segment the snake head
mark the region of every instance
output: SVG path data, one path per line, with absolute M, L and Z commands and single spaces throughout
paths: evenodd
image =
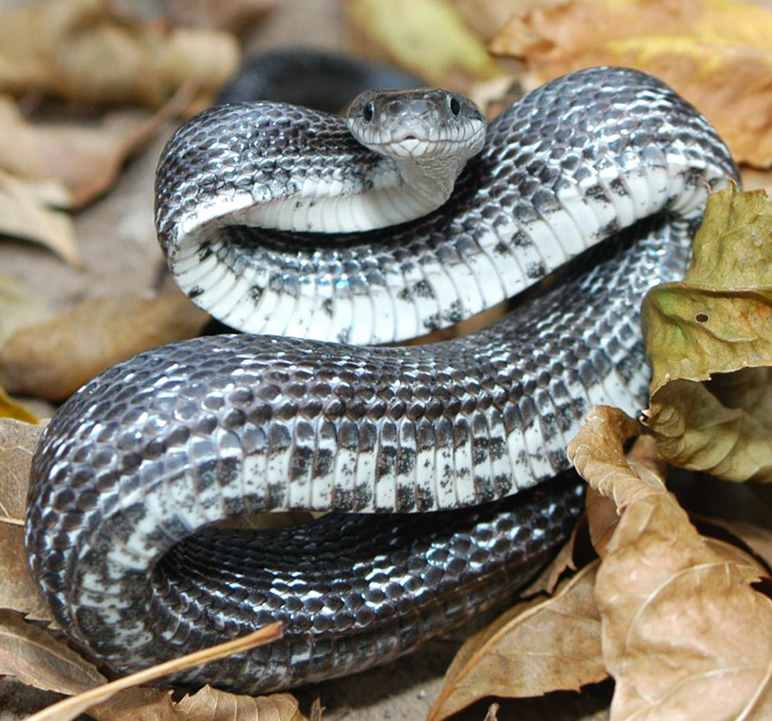
M 484 144 L 487 125 L 485 117 L 471 100 L 450 91 L 423 88 L 412 90 L 368 90 L 360 94 L 352 103 L 347 114 L 347 124 L 352 135 L 363 145 L 377 153 L 400 160 L 415 160 L 441 158 L 458 159 L 461 164 L 481 151 Z

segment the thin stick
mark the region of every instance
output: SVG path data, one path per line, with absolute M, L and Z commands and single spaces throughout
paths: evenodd
M 61 701 L 28 717 L 25 721 L 70 721 L 95 704 L 106 701 L 119 691 L 155 680 L 166 675 L 229 656 L 236 653 L 274 642 L 283 636 L 282 622 L 276 622 L 245 636 L 159 664 Z

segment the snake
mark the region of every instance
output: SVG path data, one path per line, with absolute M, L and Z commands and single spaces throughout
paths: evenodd
M 449 90 L 367 91 L 354 100 L 346 118 L 283 103 L 231 103 L 205 110 L 175 131 L 160 159 L 156 177 L 156 228 L 172 274 L 189 298 L 241 333 L 206 336 L 148 351 L 109 368 L 70 397 L 46 428 L 33 459 L 25 537 L 31 570 L 58 622 L 73 642 L 114 673 L 124 674 L 282 621 L 282 640 L 175 675 L 174 682 L 257 694 L 356 672 L 390 660 L 508 600 L 551 559 L 571 531 L 584 504 L 582 483 L 570 471 L 565 449 L 591 407 L 608 403 L 634 414 L 646 403 L 648 376 L 639 324 L 641 299 L 651 286 L 683 277 L 709 192 L 739 178 L 730 153 L 706 118 L 664 83 L 635 69 L 595 68 L 558 78 L 524 95 L 488 125 L 472 102 Z M 221 520 L 253 512 L 294 509 L 327 512 L 309 524 L 271 531 L 222 527 Z M 398 345 L 479 313 L 512 296 L 514 309 L 481 332 L 434 343 Z

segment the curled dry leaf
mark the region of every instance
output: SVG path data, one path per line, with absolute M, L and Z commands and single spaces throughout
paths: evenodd
M 65 694 L 78 694 L 105 683 L 106 679 L 97 671 L 94 665 L 86 661 L 68 647 L 52 638 L 47 631 L 24 621 L 22 615 L 13 611 L 0 609 L 0 675 L 13 676 L 24 683 L 45 690 L 49 690 Z
M 517 604 L 488 627 L 472 637 L 463 645 L 447 672 L 434 707 L 429 716 L 430 721 L 440 721 L 478 700 L 487 696 L 514 698 L 537 696 L 556 690 L 579 690 L 583 685 L 600 681 L 608 677 L 601 660 L 600 623 L 593 596 L 597 562 L 584 568 L 557 588 L 555 595 L 547 599 L 539 598 Z
M 18 95 L 31 90 L 41 91 L 68 99 L 90 102 L 138 102 L 161 107 L 183 84 L 194 82 L 199 90 L 199 105 L 210 102 L 214 93 L 236 70 L 239 60 L 239 49 L 235 37 L 218 31 L 181 28 L 175 29 L 158 22 L 129 22 L 111 13 L 109 4 L 101 0 L 50 0 L 3 10 L 0 14 L 0 91 Z
M 772 205 L 763 191 L 740 193 L 733 187 L 710 196 L 703 225 L 695 238 L 693 262 L 683 282 L 660 285 L 647 294 L 642 310 L 647 356 L 653 370 L 650 407 L 646 412 L 648 426 L 655 432 L 661 453 L 675 465 L 705 471 L 728 480 L 772 480 L 772 274 Z
M 727 556 L 700 536 L 654 469 L 658 466 L 655 446 L 647 441 L 635 451 L 636 461 L 626 462 L 623 447 L 637 431 L 635 422 L 616 409 L 600 407 L 590 412 L 584 429 L 569 446 L 569 457 L 593 488 L 614 499 L 621 516 L 598 570 L 595 594 L 602 621 L 604 664 L 617 683 L 610 718 L 683 719 L 767 719 L 772 713 L 772 600 L 751 586 L 762 577 L 761 566 L 735 548 Z
M 255 697 L 233 694 L 207 686 L 175 703 L 171 698 L 170 693 L 148 688 L 132 688 L 121 692 L 108 701 L 91 708 L 88 714 L 97 721 L 134 721 L 138 718 L 154 721 L 305 721 L 305 716 L 299 711 L 299 703 L 292 695 L 284 693 Z
M 637 68 L 660 77 L 701 110 L 713 123 L 729 146 L 736 160 L 760 167 L 772 165 L 772 53 L 768 42 L 772 30 L 772 11 L 758 6 L 721 0 L 600 0 L 596 2 L 571 2 L 515 15 L 490 45 L 494 54 L 516 57 L 525 60 L 530 71 L 545 81 L 575 70 L 600 65 L 617 65 Z
M 210 317 L 180 293 L 148 299 L 130 295 L 88 299 L 50 320 L 21 329 L 9 338 L 0 349 L 0 382 L 11 392 L 34 395 L 54 400 L 64 399 L 106 367 L 137 353 L 165 344 L 193 337 L 199 332 Z
M 490 78 L 499 73 L 496 63 L 490 58 L 483 43 L 471 32 L 455 9 L 441 0 L 346 0 L 347 16 L 358 33 L 362 53 L 372 55 L 374 47 L 379 48 L 387 58 L 438 85 L 449 87 L 464 87 L 470 80 Z
M 56 181 L 40 181 L 20 180 L 0 169 L 0 234 L 19 238 L 37 243 L 55 252 L 72 265 L 79 266 L 81 263 L 76 244 L 73 222 L 69 215 L 59 209 L 70 202 L 71 198 L 66 188 Z
M 0 579 L 0 609 L 12 609 L 36 620 L 53 621 L 49 610 L 29 572 L 23 537 L 23 527 L 32 455 L 46 423 L 34 425 L 11 419 L 0 419 Z
M 105 703 L 121 691 L 154 681 L 165 676 L 273 642 L 282 637 L 282 625 L 278 621 L 245 636 L 165 662 L 84 692 L 59 702 L 27 718 L 26 721 L 70 721 L 97 704 Z

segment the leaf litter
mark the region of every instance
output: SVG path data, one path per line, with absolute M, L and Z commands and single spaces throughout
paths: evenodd
M 488 694 L 533 697 L 563 688 L 580 689 L 610 673 L 617 680 L 611 718 L 694 718 L 695 709 L 711 720 L 726 709 L 750 720 L 767 714 L 769 692 L 762 676 L 769 671 L 769 599 L 756 589 L 767 571 L 737 543 L 701 538 L 664 487 L 664 466 L 651 437 L 641 438 L 627 455 L 626 440 L 641 433 L 638 423 L 602 409 L 588 417 L 588 432 L 571 446 L 589 482 L 587 524 L 600 561 L 576 560 L 571 544 L 529 591 L 542 594 L 521 603 L 465 644 L 446 678 L 432 717 L 439 719 Z M 522 58 L 531 74 L 517 76 L 521 86 L 538 83 L 567 64 L 588 62 L 587 45 L 608 57 L 634 58 L 685 93 L 717 122 L 740 159 L 762 167 L 772 164 L 765 84 L 738 82 L 737 77 L 763 79 L 770 65 L 766 45 L 768 14 L 742 8 L 738 24 L 727 23 L 724 4 L 711 0 L 676 3 L 653 0 L 561 4 L 524 0 L 506 6 L 518 15 L 493 41 L 497 52 Z M 22 35 L 40 21 L 67 51 L 60 57 L 53 45 L 36 48 L 0 43 L 0 87 L 13 94 L 31 89 L 98 101 L 132 98 L 158 107 L 186 81 L 174 71 L 147 87 L 136 88 L 127 58 L 148 54 L 135 68 L 159 67 L 175 56 L 183 69 L 190 36 L 108 12 L 93 0 L 58 0 L 12 16 L 2 32 Z M 763 325 L 756 335 L 721 336 L 717 342 L 737 346 L 728 371 L 709 366 L 708 377 L 687 380 L 728 404 L 728 415 L 711 424 L 698 401 L 690 400 L 685 411 L 663 401 L 649 411 L 665 424 L 657 432 L 661 454 L 672 444 L 692 457 L 709 456 L 706 467 L 729 477 L 764 477 L 770 461 L 765 443 L 768 378 L 766 366 L 735 369 L 733 364 L 749 346 L 762 346 L 768 336 Z M 482 60 L 480 42 L 457 22 L 462 14 L 484 42 L 495 35 L 503 12 L 501 0 L 455 0 L 458 15 L 425 1 L 400 14 L 403 27 L 383 15 L 376 0 L 349 0 L 349 15 L 364 37 L 424 76 L 467 86 L 473 77 L 511 87 L 499 64 Z M 137 352 L 109 335 L 95 299 L 57 319 L 71 338 L 50 340 L 56 324 L 41 317 L 8 328 L 0 314 L 0 375 L 10 391 L 61 399 L 115 358 Z M 0 503 L 7 505 L 0 519 L 0 535 L 11 530 L 16 536 L 1 540 L 0 571 L 5 577 L 25 577 L 32 588 L 17 588 L 5 597 L 0 583 L 0 614 L 18 626 L 19 639 L 49 633 L 22 618 L 50 621 L 27 572 L 20 525 L 27 480 L 23 457 L 30 456 L 41 427 L 0 418 L 0 474 L 7 462 L 13 473 L 0 475 Z M 96 719 L 149 719 L 296 718 L 298 704 L 289 694 L 270 697 L 276 708 L 267 712 L 256 700 L 206 688 L 176 704 L 166 691 L 131 687 L 88 711 Z M 69 175 L 71 161 L 64 159 L 61 175 L 22 156 L 5 170 L 15 192 L 29 192 L 40 207 L 64 217 L 60 209 L 86 203 L 106 189 L 120 166 L 119 160 L 99 183 Z M 741 321 L 759 321 L 766 302 L 765 276 L 749 292 L 747 270 L 736 263 L 763 269 L 769 267 L 747 253 L 763 252 L 766 236 L 731 262 L 728 249 L 718 253 L 746 296 L 763 307 L 737 311 Z M 740 248 L 746 231 L 758 234 L 768 213 L 735 194 L 732 207 L 716 210 L 714 220 L 728 216 Z M 715 317 L 678 298 L 656 302 L 656 314 L 673 309 L 686 337 Z M 433 57 L 415 51 L 404 28 L 408 10 L 431 18 Z M 690 357 L 686 342 L 659 344 L 679 351 L 670 361 L 650 350 L 654 363 L 705 370 L 698 355 L 711 356 L 699 335 L 697 361 Z M 87 76 L 99 65 L 94 81 L 84 88 L 50 85 L 51 71 Z M 717 302 L 725 322 L 724 302 L 734 303 L 734 286 L 689 296 L 690 303 Z M 756 548 L 772 545 L 770 531 L 746 524 L 735 533 Z M 213 67 L 224 69 L 233 57 L 231 41 L 214 41 Z M 45 231 L 56 215 L 18 223 L 55 248 Z M 199 333 L 205 318 L 170 321 L 171 333 Z M 448 64 L 443 46 L 456 37 L 464 49 L 460 68 Z M 650 14 L 645 22 L 633 14 L 632 31 L 620 38 L 620 12 Z M 698 436 L 685 419 L 675 434 L 673 418 L 688 418 L 697 409 Z M 47 671 L 29 671 L 25 677 L 32 685 L 45 685 Z M 78 263 L 73 240 L 56 251 Z M 135 331 L 127 315 L 117 322 L 128 336 Z M 47 133 L 50 128 L 17 126 L 19 132 Z M 20 668 L 31 660 L 20 653 L 9 661 Z M 103 316 L 108 319 L 122 300 L 112 299 Z M 99 91 L 111 77 L 120 79 L 105 95 Z M 681 380 L 671 372 L 659 392 Z M 194 90 L 191 108 L 209 91 Z M 107 57 L 115 58 L 115 67 L 101 67 Z M 712 285 L 699 274 L 691 282 Z M 66 718 L 53 708 L 47 718 Z M 158 314 L 147 310 L 145 326 Z M 18 412 L 13 399 L 1 404 Z
M 599 566 L 595 595 L 601 617 L 604 664 L 617 683 L 611 709 L 611 719 L 722 719 L 727 718 L 764 719 L 772 712 L 772 600 L 754 587 L 765 575 L 765 570 L 753 559 L 734 548 L 729 556 L 700 536 L 657 472 L 662 467 L 653 437 L 642 436 L 626 459 L 623 446 L 640 431 L 638 424 L 618 410 L 600 407 L 590 413 L 584 428 L 569 446 L 569 457 L 589 484 L 616 504 L 621 517 Z
M 772 9 L 748 3 L 716 0 L 599 0 L 595 2 L 574 1 L 517 11 L 491 43 L 490 48 L 495 55 L 516 58 L 524 62 L 531 76 L 529 84 L 533 86 L 575 70 L 602 65 L 622 65 L 648 72 L 662 79 L 701 110 L 716 127 L 737 161 L 765 169 L 772 164 L 772 51 L 768 40 L 772 30 Z

